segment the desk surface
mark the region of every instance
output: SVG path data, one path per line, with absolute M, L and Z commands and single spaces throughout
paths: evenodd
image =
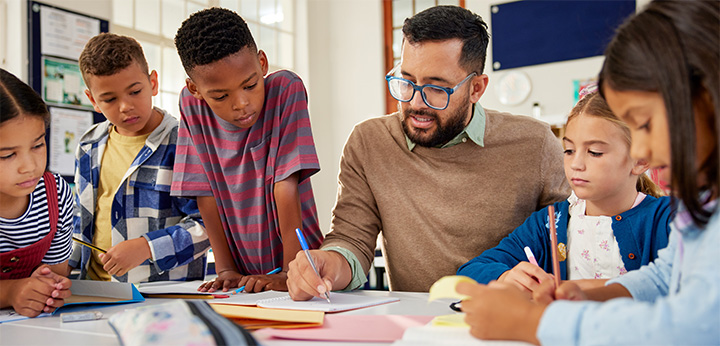
M 150 304 L 156 304 L 169 301 L 165 299 L 148 299 L 144 302 L 92 308 L 101 312 L 105 315 L 101 320 L 66 323 L 62 323 L 59 316 L 31 319 L 0 324 L 0 345 L 119 345 L 119 340 L 109 324 L 108 319 L 111 315 L 124 310 Z M 440 300 L 427 303 L 427 293 L 375 291 L 358 291 L 357 294 L 376 296 L 389 296 L 401 298 L 398 302 L 345 312 L 340 314 L 375 315 L 419 315 L 434 316 L 452 313 L 449 307 L 449 300 Z M 319 342 L 303 342 L 273 339 L 265 340 L 260 339 L 261 344 L 270 346 L 291 345 L 317 345 Z M 347 343 L 322 342 L 322 346 L 341 345 L 346 345 Z M 352 343 L 353 346 L 374 345 L 388 345 L 373 343 Z

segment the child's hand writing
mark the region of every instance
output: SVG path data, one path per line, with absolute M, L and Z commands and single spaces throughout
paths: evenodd
M 222 270 L 214 280 L 208 281 L 200 285 L 197 291 L 204 292 L 214 292 L 218 290 L 222 290 L 224 292 L 240 286 L 239 283 L 243 279 L 243 275 L 233 270 Z
M 497 282 L 491 282 L 488 286 L 469 282 L 463 282 L 458 284 L 456 288 L 457 292 L 470 297 L 462 301 L 462 311 L 466 313 L 465 322 L 470 325 L 470 331 L 473 336 L 486 340 L 518 340 L 538 344 L 540 344 L 536 337 L 536 329 L 546 305 L 535 303 L 527 299 L 525 294 L 513 286 Z
M 109 249 L 106 254 L 98 255 L 103 262 L 103 267 L 110 275 L 117 276 L 121 276 L 125 274 L 130 270 L 138 266 L 151 257 L 150 248 L 145 238 L 139 238 L 123 241 Z
M 547 273 L 536 265 L 526 262 L 520 262 L 516 266 L 502 274 L 497 280 L 506 284 L 512 285 L 527 293 L 532 293 L 539 287 L 540 283 L 547 281 L 553 281 L 553 276 Z

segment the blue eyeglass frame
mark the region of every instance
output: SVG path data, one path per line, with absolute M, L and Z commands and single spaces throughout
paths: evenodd
M 391 75 L 395 70 L 395 68 L 385 76 L 385 78 L 388 84 L 388 88 L 392 97 L 401 102 L 409 102 L 413 99 L 416 92 L 420 92 L 422 98 L 424 103 L 429 107 L 436 110 L 443 110 L 447 108 L 449 104 L 450 96 L 460 87 L 468 80 L 472 77 L 477 75 L 477 72 L 472 72 L 460 82 L 452 88 L 444 87 L 432 84 L 426 84 L 420 86 L 409 80 L 400 77 L 392 76 Z M 447 101 L 445 107 L 436 107 L 429 104 L 423 91 L 424 87 L 431 87 L 439 89 L 445 91 L 447 94 Z M 394 95 L 390 86 L 390 82 L 393 80 L 400 80 L 408 83 L 412 86 L 413 92 L 410 98 L 406 100 L 399 99 Z

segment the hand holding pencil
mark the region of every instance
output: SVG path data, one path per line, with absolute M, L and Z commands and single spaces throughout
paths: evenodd
M 352 279 L 352 270 L 348 262 L 343 255 L 336 251 L 328 250 L 310 250 L 297 252 L 295 259 L 289 263 L 289 267 L 287 284 L 290 297 L 295 301 L 309 300 L 315 297 L 328 300 L 325 293 L 331 290 L 339 290 L 348 286 Z M 314 270 L 308 257 L 311 258 L 315 268 Z
M 534 292 L 542 282 L 548 281 L 552 281 L 552 276 L 539 267 L 533 255 L 532 257 L 528 255 L 528 261 L 519 262 L 516 266 L 502 274 L 498 279 L 498 281 L 514 286 L 525 292 L 530 293 Z M 530 251 L 530 255 L 532 255 L 532 253 L 528 246 L 526 252 Z

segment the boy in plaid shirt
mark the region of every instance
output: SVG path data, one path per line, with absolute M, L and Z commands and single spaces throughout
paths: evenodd
M 87 86 L 86 94 L 96 110 L 106 117 L 107 121 L 93 126 L 81 137 L 76 156 L 75 236 L 106 250 L 105 254 L 75 243 L 69 266 L 81 269 L 81 278 L 106 281 L 137 282 L 168 280 L 203 280 L 207 263 L 206 253 L 210 246 L 195 200 L 169 196 L 178 127 L 178 121 L 164 110 L 152 107 L 152 97 L 158 93 L 157 71 L 148 72 L 148 67 L 141 47 L 133 38 L 111 34 L 101 34 L 88 41 L 79 59 L 80 68 Z

